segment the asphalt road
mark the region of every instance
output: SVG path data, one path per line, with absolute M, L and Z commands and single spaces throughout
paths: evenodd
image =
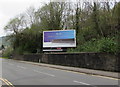
M 113 85 L 118 85 L 118 80 L 116 79 L 97 76 L 88 75 L 83 73 L 77 73 L 69 71 L 62 70 L 51 68 L 40 66 L 29 64 L 21 62 L 15 60 L 0 59 L 1 60 L 2 60 L 2 75 L 1 80 L 2 78 L 4 83 L 5 82 L 10 83 L 6 85 L 10 85 L 11 83 L 11 87 L 16 87 L 16 85 L 34 85 L 34 86 L 36 85 L 40 86 L 41 85 L 55 85 L 62 85 L 62 87 L 66 85 L 66 86 L 69 85 L 68 87 L 78 87 L 82 86 L 93 87 L 103 87 L 104 84 L 104 87 L 119 87 Z

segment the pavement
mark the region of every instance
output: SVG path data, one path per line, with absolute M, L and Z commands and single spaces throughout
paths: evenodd
M 71 67 L 65 66 L 55 65 L 42 63 L 38 63 L 25 61 L 19 61 L 22 62 L 36 65 L 41 66 L 52 68 L 58 69 L 71 71 L 76 72 L 87 74 L 94 75 L 103 76 L 108 77 L 115 78 L 120 80 L 120 73 L 114 72 L 103 71 L 99 70 L 95 70 L 82 68 Z

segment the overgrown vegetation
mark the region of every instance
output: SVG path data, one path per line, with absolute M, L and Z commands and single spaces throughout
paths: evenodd
M 8 49 L 3 50 L 3 52 L 2 57 L 6 58 L 11 56 L 11 55 L 13 51 L 14 50 L 10 47 L 6 48 Z
M 72 29 L 76 29 L 77 41 L 77 47 L 68 49 L 68 52 L 109 52 L 116 53 L 120 52 L 120 45 L 118 44 L 119 40 L 120 30 L 120 2 L 94 2 L 88 2 L 82 3 L 78 2 L 76 3 L 70 2 L 72 3 L 64 2 L 50 2 L 50 3 L 43 5 L 41 8 L 37 9 L 30 7 L 27 11 L 27 12 L 20 15 L 10 20 L 10 22 L 5 26 L 5 30 L 9 30 L 13 32 L 9 37 L 12 38 L 11 41 L 14 54 L 15 53 L 21 54 L 26 53 L 31 53 L 42 52 L 42 31 L 47 30 L 53 30 Z
M 96 40 L 98 39 L 94 39 L 94 38 L 89 41 L 85 42 L 84 44 L 80 45 L 75 49 L 69 49 L 68 52 L 103 52 L 116 53 L 119 51 L 118 46 L 118 44 L 116 40 L 115 42 L 115 38 L 104 38 L 103 36 L 103 38 Z

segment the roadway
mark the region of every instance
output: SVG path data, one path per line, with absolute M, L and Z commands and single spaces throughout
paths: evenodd
M 23 87 L 22 85 L 26 86 L 30 85 L 28 86 L 32 85 L 32 87 L 35 86 L 46 85 L 48 86 L 53 85 L 56 87 L 60 85 L 67 87 L 68 84 L 68 87 L 81 87 L 85 86 L 90 87 L 119 87 L 113 85 L 118 85 L 118 80 L 113 78 L 109 78 L 97 76 L 88 75 L 83 73 L 79 73 L 70 71 L 56 69 L 47 67 L 39 66 L 31 64 L 29 64 L 21 62 L 15 60 L 1 59 L 0 59 L 2 62 L 2 77 L 0 77 L 0 79 L 3 83 L 3 86 L 6 82 L 6 85 L 12 85 L 9 87 L 16 87 L 18 85 L 22 87 Z M 8 83 L 10 84 L 7 84 Z

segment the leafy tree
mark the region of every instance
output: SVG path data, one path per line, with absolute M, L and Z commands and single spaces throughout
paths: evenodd
M 46 30 L 71 29 L 76 29 L 77 35 L 77 47 L 73 49 L 69 49 L 68 51 L 75 52 L 113 52 L 119 52 L 120 48 L 119 43 L 120 37 L 119 39 L 120 33 L 120 10 L 119 12 L 120 6 L 120 2 L 116 3 L 114 7 L 113 8 L 111 7 L 109 2 L 101 3 L 103 4 L 96 2 L 91 3 L 85 2 L 86 3 L 81 3 L 55 2 L 51 2 L 46 4 L 37 10 L 33 7 L 31 7 L 27 10 L 26 14 L 23 14 L 10 20 L 8 24 L 6 25 L 4 29 L 12 32 L 12 35 L 10 35 L 11 40 L 13 48 L 14 48 L 14 52 L 19 53 L 36 53 L 39 48 L 41 53 L 42 51 L 42 31 Z
M 38 17 L 39 15 L 39 17 L 41 21 L 41 23 L 39 24 L 41 24 L 43 29 L 48 29 L 53 30 L 58 29 L 62 29 L 61 26 L 62 16 L 64 8 L 64 3 L 56 2 L 53 2 L 49 3 L 47 6 L 47 4 L 41 8 L 40 8 L 36 14 Z
M 22 25 L 24 25 L 23 16 L 19 16 L 21 17 L 16 17 L 10 20 L 6 26 L 5 25 L 4 29 L 9 31 L 15 34 L 17 34 L 22 31 L 22 30 L 24 26 Z

